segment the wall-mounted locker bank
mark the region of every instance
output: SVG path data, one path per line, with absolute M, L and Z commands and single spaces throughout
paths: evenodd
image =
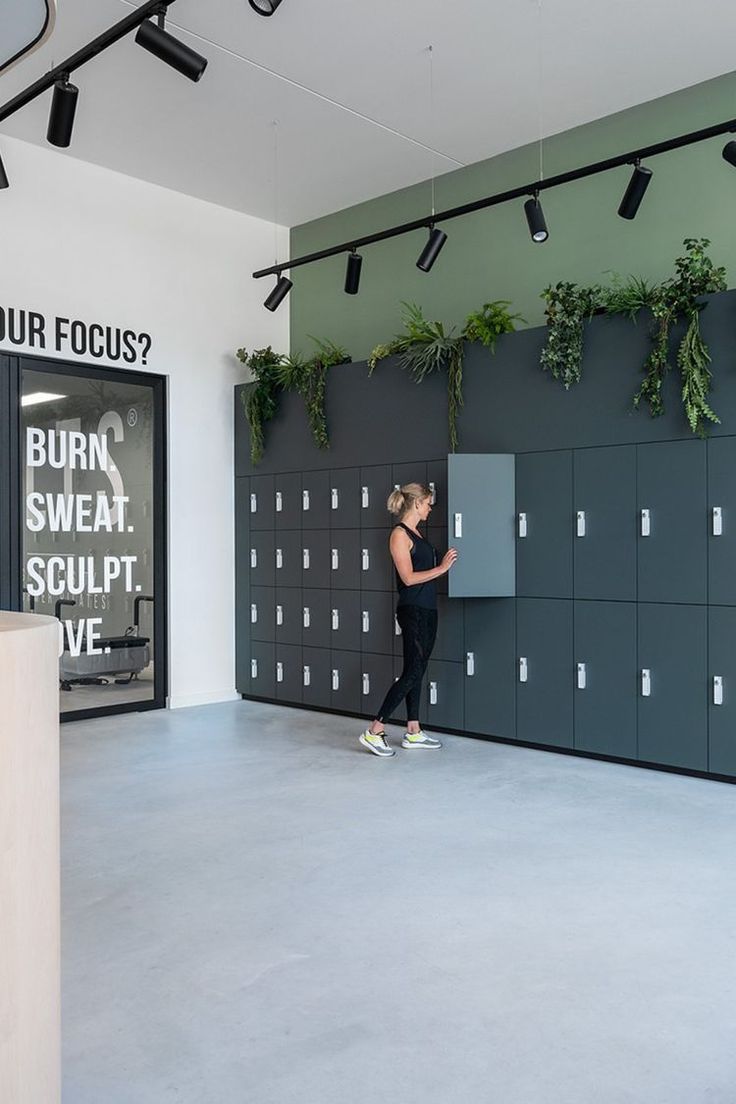
M 675 379 L 666 381 L 668 414 L 654 421 L 630 408 L 647 348 L 646 330 L 633 334 L 624 321 L 594 320 L 589 328 L 585 378 L 566 393 L 537 367 L 544 331 L 527 331 L 501 339 L 493 360 L 482 347 L 468 346 L 465 364 L 466 409 L 460 420 L 461 453 L 447 457 L 443 380 L 433 377 L 418 387 L 390 362 L 369 379 L 364 363 L 333 368 L 327 393 L 332 448 L 325 454 L 311 444 L 303 409 L 295 396 L 285 396 L 258 470 L 250 466 L 248 428 L 236 393 L 237 686 L 242 695 L 370 717 L 400 666 L 401 641 L 394 615 L 394 578 L 388 551 L 391 522 L 385 502 L 394 485 L 416 480 L 430 484 L 435 502 L 426 531 L 441 555 L 449 544 L 461 553 L 439 601 L 439 633 L 425 683 L 422 722 L 435 728 L 729 779 L 736 778 L 736 399 L 731 333 L 736 322 L 736 295 L 713 296 L 702 319 L 716 368 L 714 401 L 722 421 L 707 440 L 692 437 L 681 418 Z M 620 364 L 616 349 L 639 343 L 629 366 Z M 381 463 L 366 463 L 373 455 L 380 425 Z

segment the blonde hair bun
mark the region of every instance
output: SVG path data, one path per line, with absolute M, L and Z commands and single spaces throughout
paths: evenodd
M 431 491 L 427 486 L 413 481 L 394 490 L 389 496 L 387 502 L 387 509 L 392 515 L 402 516 L 410 510 L 415 503 L 431 497 Z

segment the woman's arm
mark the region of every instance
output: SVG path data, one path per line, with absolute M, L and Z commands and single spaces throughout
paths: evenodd
M 449 549 L 438 566 L 424 571 L 413 571 L 410 553 L 412 542 L 407 532 L 397 526 L 392 532 L 389 547 L 394 564 L 401 580 L 407 586 L 415 585 L 433 580 L 448 572 L 457 558 L 457 550 Z

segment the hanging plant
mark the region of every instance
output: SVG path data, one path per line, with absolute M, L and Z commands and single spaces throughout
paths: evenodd
M 250 354 L 243 348 L 237 350 L 236 357 L 253 373 L 254 380 L 245 384 L 241 390 L 241 399 L 250 429 L 250 453 L 252 464 L 258 464 L 262 458 L 265 445 L 265 424 L 274 417 L 278 409 L 278 399 L 281 388 L 280 371 L 284 358 L 269 346 L 263 349 L 254 351 Z
M 580 381 L 582 365 L 583 339 L 584 324 L 601 304 L 601 288 L 597 285 L 590 287 L 581 287 L 571 282 L 559 282 L 555 285 L 546 287 L 541 295 L 546 301 L 547 340 L 540 359 L 543 370 L 549 370 L 554 378 L 561 381 L 566 389 Z
M 297 392 L 304 400 L 308 421 L 315 445 L 321 449 L 329 449 L 329 436 L 326 415 L 326 388 L 328 371 L 331 367 L 351 362 L 350 354 L 343 348 L 328 340 L 323 340 L 309 336 L 318 349 L 313 357 L 306 359 L 298 355 L 284 358 L 278 370 L 283 388 Z
M 516 328 L 514 322 L 526 322 L 519 314 L 510 314 L 507 308 L 511 305 L 510 301 L 492 301 L 484 304 L 479 310 L 468 315 L 462 333 L 463 338 L 469 341 L 480 342 L 494 353 L 496 340 L 500 335 L 515 332 Z

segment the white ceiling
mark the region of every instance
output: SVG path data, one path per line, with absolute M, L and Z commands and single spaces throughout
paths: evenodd
M 200 83 L 191 83 L 135 45 L 131 35 L 79 70 L 73 79 L 81 91 L 71 156 L 289 226 L 304 222 L 419 181 L 444 172 L 535 140 L 542 132 L 552 134 L 732 70 L 736 24 L 734 0 L 616 0 L 443 0 L 284 0 L 273 18 L 258 17 L 245 0 L 174 0 L 167 27 L 210 59 Z M 133 9 L 129 0 L 59 0 L 57 26 L 49 42 L 0 78 L 1 103 Z M 44 144 L 50 92 L 1 125 L 4 133 Z M 428 44 L 433 44 L 434 120 L 430 111 Z M 278 210 L 274 200 L 274 132 L 278 154 Z

